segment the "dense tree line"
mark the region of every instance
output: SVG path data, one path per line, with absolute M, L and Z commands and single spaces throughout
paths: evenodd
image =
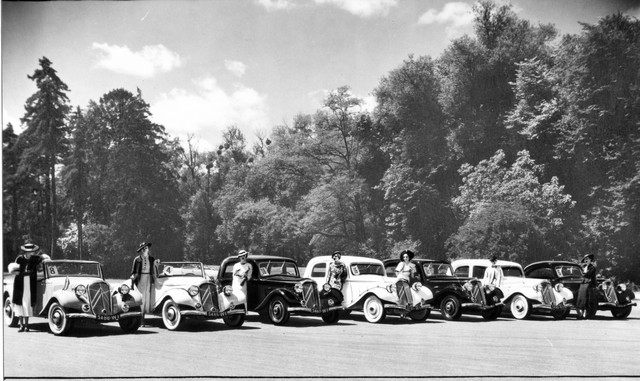
M 368 113 L 347 86 L 333 90 L 314 114 L 298 114 L 289 125 L 275 126 L 269 137 L 259 137 L 251 148 L 237 126 L 229 126 L 217 151 L 201 152 L 191 143 L 170 139 L 163 126 L 153 123 L 142 94 L 117 88 L 83 108 L 71 109 L 66 93 L 70 91 L 44 56 L 31 76 L 39 90 L 25 102 L 24 131 L 17 135 L 10 123 L 3 131 L 3 221 L 5 258 L 13 258 L 20 243 L 29 239 L 39 243 L 56 257 L 91 259 L 103 262 L 110 276 L 126 275 L 138 242 L 149 239 L 156 247 L 156 255 L 166 260 L 196 260 L 215 264 L 241 247 L 256 253 L 290 256 L 305 264 L 308 258 L 340 249 L 351 254 L 386 258 L 407 247 L 431 258 L 486 257 L 492 254 L 524 264 L 543 259 L 576 259 L 587 253 L 596 253 L 602 273 L 638 282 L 640 265 L 640 21 L 621 14 L 609 15 L 593 25 L 584 24 L 580 34 L 560 36 L 552 25 L 535 25 L 518 17 L 510 7 L 484 2 L 475 7 L 475 34 L 453 40 L 439 58 L 410 56 L 382 78 L 374 91 L 378 106 Z

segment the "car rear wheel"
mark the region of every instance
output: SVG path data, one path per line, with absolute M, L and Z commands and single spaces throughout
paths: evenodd
M 223 320 L 227 326 L 232 327 L 238 327 L 242 326 L 245 320 L 245 314 L 235 314 L 237 315 L 232 315 L 223 317 Z
M 496 307 L 489 309 L 483 310 L 481 314 L 484 320 L 490 321 L 491 320 L 495 320 L 501 315 L 502 311 L 502 306 L 498 306 L 500 307 Z
M 365 301 L 363 306 L 363 310 L 366 320 L 371 323 L 377 323 L 383 320 L 386 314 L 382 302 L 374 295 L 370 295 Z
M 627 306 L 627 307 L 620 308 L 616 308 L 611 310 L 612 316 L 617 319 L 626 319 L 629 315 L 631 312 L 632 308 L 631 306 Z
M 55 302 L 49 307 L 48 320 L 50 329 L 54 335 L 63 335 L 67 333 L 71 328 L 72 324 L 71 320 L 67 318 L 65 309 L 59 303 Z
M 17 327 L 19 318 L 15 316 L 15 312 L 13 308 L 13 303 L 12 305 L 11 300 L 8 296 L 4 302 L 4 304 L 5 324 L 9 327 Z
M 183 321 L 179 306 L 173 300 L 169 299 L 163 304 L 162 311 L 162 318 L 164 326 L 169 330 L 174 331 L 180 328 Z
M 526 318 L 530 316 L 531 312 L 531 303 L 527 299 L 527 298 L 520 294 L 518 294 L 512 299 L 510 308 L 511 312 L 515 319 L 521 320 Z
M 409 315 L 410 318 L 415 321 L 425 321 L 430 315 L 431 310 L 427 308 L 422 310 L 414 311 L 410 312 Z
M 458 298 L 452 295 L 447 295 L 441 302 L 440 306 L 440 310 L 445 319 L 450 320 L 458 320 L 462 313 L 460 301 L 459 302 Z
M 286 324 L 289 319 L 290 315 L 288 309 L 288 305 L 284 299 L 279 296 L 274 297 L 269 304 L 269 318 L 273 324 L 278 325 L 282 325 Z
M 137 331 L 141 324 L 141 318 L 137 317 L 129 317 L 127 318 L 123 318 L 118 321 L 120 327 L 124 332 L 128 333 L 132 333 Z

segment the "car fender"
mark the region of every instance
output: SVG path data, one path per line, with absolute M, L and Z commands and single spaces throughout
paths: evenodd
M 219 305 L 220 311 L 224 311 L 229 309 L 231 305 L 237 306 L 246 303 L 246 297 L 244 293 L 240 292 L 234 292 L 228 296 L 223 293 L 218 294 Z
M 167 299 L 171 299 L 177 304 L 191 307 L 195 307 L 196 302 L 188 293 L 186 289 L 179 288 L 175 288 L 167 291 L 162 295 L 156 297 L 156 302 L 153 309 L 160 307 L 164 304 Z
M 429 287 L 422 285 L 418 291 L 415 290 L 414 287 L 411 287 L 412 300 L 414 300 L 414 304 L 418 304 L 422 300 L 427 301 L 425 302 L 430 302 L 433 300 L 434 296 L 433 292 L 429 289 Z
M 278 288 L 278 289 L 273 290 L 265 296 L 260 304 L 253 309 L 256 310 L 260 310 L 266 307 L 272 299 L 276 296 L 282 296 L 288 304 L 299 304 L 299 301 L 291 291 L 287 289 Z
M 368 290 L 351 301 L 346 304 L 346 308 L 354 308 L 362 304 L 369 296 L 374 295 L 381 300 L 383 304 L 397 304 L 398 301 L 397 294 L 393 293 L 389 293 L 386 289 L 377 287 Z
M 527 287 L 521 287 L 523 288 L 516 289 L 502 301 L 502 302 L 506 304 L 510 302 L 517 295 L 522 295 L 527 299 L 532 302 L 541 303 L 542 301 L 542 295 L 538 292 L 532 289 L 528 289 Z
M 560 296 L 559 300 L 566 299 L 567 302 L 571 302 L 574 298 L 573 294 L 570 289 L 564 288 L 563 288 L 559 291 L 561 292 L 556 292 L 556 296 Z
M 81 299 L 76 296 L 74 291 L 67 290 L 61 289 L 63 290 L 58 290 L 53 293 L 51 298 L 45 304 L 43 300 L 43 306 L 45 306 L 41 312 L 42 313 L 48 310 L 49 306 L 54 302 L 52 301 L 57 301 L 62 307 L 76 309 L 80 310 L 83 304 L 88 303 L 88 300 L 84 298 Z

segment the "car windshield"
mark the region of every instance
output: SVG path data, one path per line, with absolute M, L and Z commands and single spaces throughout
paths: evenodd
M 163 262 L 158 265 L 158 275 L 161 277 L 190 276 L 197 277 L 204 277 L 202 264 L 198 262 Z
M 72 277 L 102 277 L 101 271 L 99 263 L 89 262 L 77 262 L 55 261 L 47 261 L 45 264 L 45 270 L 50 278 L 71 276 Z
M 524 274 L 521 268 L 516 266 L 501 266 L 504 276 L 517 277 L 524 277 Z
M 442 275 L 451 276 L 453 275 L 453 270 L 450 264 L 445 262 L 433 262 L 429 263 L 425 263 L 423 266 L 424 272 L 427 277 L 432 276 Z
M 356 276 L 361 275 L 384 275 L 384 269 L 382 265 L 377 263 L 353 263 L 350 265 L 351 273 Z
M 283 260 L 268 260 L 264 261 L 258 262 L 258 266 L 261 277 L 275 276 L 273 275 L 286 276 L 299 277 L 299 271 L 297 266 L 295 262 L 291 261 Z
M 582 270 L 580 266 L 576 265 L 561 265 L 555 267 L 556 274 L 560 277 L 582 277 Z

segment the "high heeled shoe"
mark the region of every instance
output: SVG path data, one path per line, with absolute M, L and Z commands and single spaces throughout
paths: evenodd
M 20 326 L 19 330 L 17 331 L 20 332 L 24 332 L 25 330 L 25 326 Z

